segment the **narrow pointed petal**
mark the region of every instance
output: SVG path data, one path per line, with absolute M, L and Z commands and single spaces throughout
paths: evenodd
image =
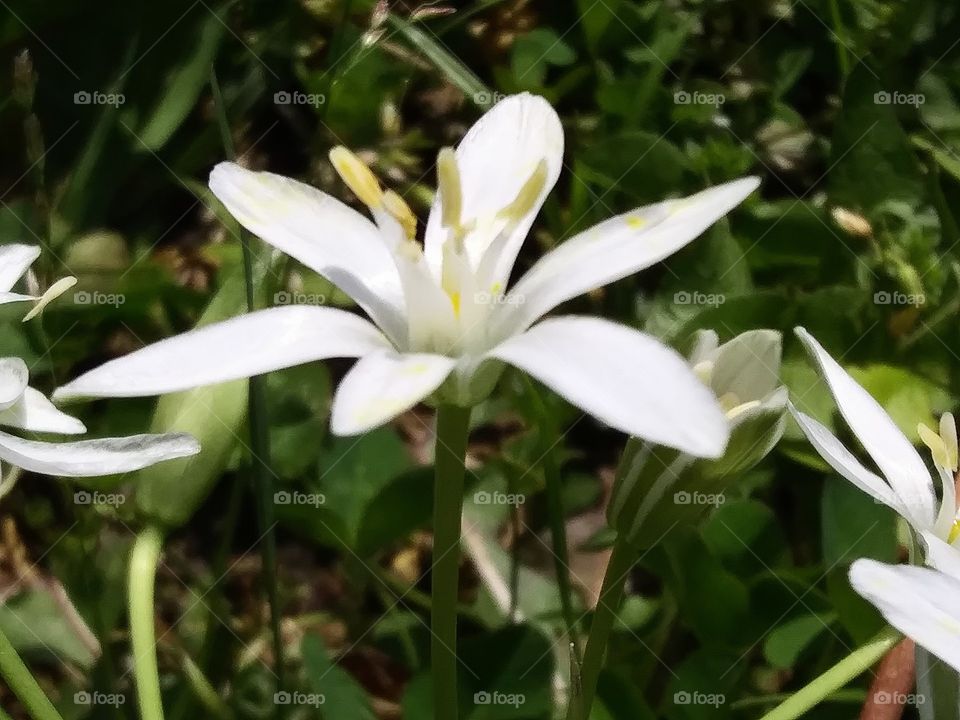
M 40 254 L 40 247 L 21 244 L 0 245 L 0 292 L 7 293 L 25 273 Z
M 503 325 L 501 333 L 510 334 L 521 331 L 560 303 L 633 274 L 668 257 L 699 236 L 714 223 L 743 201 L 759 184 L 758 178 L 749 177 L 711 188 L 690 197 L 650 205 L 607 220 L 564 242 L 541 258 L 517 283 L 508 295 L 515 301 L 501 305 L 497 322 Z
M 820 369 L 831 390 L 841 415 L 904 504 L 909 507 L 918 527 L 930 528 L 936 519 L 936 501 L 931 476 L 919 454 L 882 408 L 823 348 L 806 330 L 797 327 L 796 333 Z
M 353 298 L 395 341 L 400 341 L 405 331 L 403 296 L 392 257 L 375 224 L 343 203 L 317 189 L 289 178 L 270 173 L 249 171 L 236 164 L 225 162 L 217 165 L 211 172 L 209 187 L 231 214 L 250 232 L 324 276 Z
M 33 301 L 37 299 L 36 297 L 29 295 L 11 292 L 0 292 L 0 305 L 17 302 Z
M 192 436 L 184 434 L 140 435 L 123 438 L 111 438 L 62 443 L 54 443 L 26 440 L 0 431 L 0 460 L 28 471 L 57 476 L 84 477 L 107 475 L 137 470 L 167 460 L 194 455 L 200 451 L 200 446 Z
M 23 394 L 27 386 L 29 375 L 28 369 L 22 358 L 11 357 L 7 358 L 0 358 L 0 410 L 8 408 L 16 402 Z
M 489 354 L 521 369 L 543 382 L 569 401 L 614 428 L 701 457 L 719 457 L 729 437 L 729 425 L 713 395 L 693 373 L 685 360 L 677 353 L 654 338 L 622 325 L 597 318 L 581 317 L 562 317 L 543 321 L 521 335 L 513 337 L 492 350 Z
M 408 410 L 435 391 L 446 379 L 457 362 L 445 356 L 430 354 L 415 354 L 375 353 L 360 359 L 343 379 L 336 393 L 332 411 L 331 428 L 336 435 L 357 435 L 379 426 Z
M 906 565 L 889 565 L 861 558 L 852 564 L 850 572 L 851 583 L 857 592 L 877 607 L 889 623 L 955 669 L 960 671 L 960 602 L 960 580 L 936 570 Z
M 547 162 L 545 182 L 539 196 L 518 221 L 501 249 L 493 274 L 504 282 L 509 275 L 518 252 L 544 201 L 559 177 L 562 166 L 564 138 L 560 119 L 549 103 L 541 97 L 524 93 L 501 100 L 472 126 L 456 150 L 462 190 L 462 218 L 464 222 L 476 221 L 477 229 L 467 237 L 467 250 L 472 266 L 477 267 L 484 252 L 507 222 L 497 214 L 512 204 L 541 161 Z M 439 278 L 445 232 L 441 225 L 441 199 L 438 194 L 428 220 L 425 238 L 425 253 L 435 276 Z
M 259 311 L 177 335 L 106 363 L 58 389 L 53 396 L 55 401 L 84 397 L 137 397 L 163 394 L 257 375 L 321 359 L 336 357 L 355 357 L 391 347 L 385 337 L 369 322 L 353 314 L 337 309 L 307 306 L 289 306 Z
M 926 548 L 925 557 L 926 564 L 960 581 L 960 551 L 929 531 L 921 533 Z
M 924 519 L 905 505 L 889 485 L 881 478 L 863 466 L 826 427 L 813 418 L 800 411 L 790 402 L 788 407 L 804 434 L 823 459 L 839 474 L 867 494 L 896 511 L 915 526 Z M 921 530 L 930 526 L 920 524 Z
M 12 406 L 0 411 L 0 426 L 6 426 L 36 432 L 44 432 L 68 434 L 82 434 L 86 432 L 86 428 L 80 420 L 60 411 L 40 392 L 30 387 L 26 387 L 23 394 Z

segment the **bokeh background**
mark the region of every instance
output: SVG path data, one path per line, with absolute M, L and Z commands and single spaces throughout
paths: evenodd
M 547 96 L 563 118 L 567 139 L 565 170 L 522 253 L 519 267 L 591 224 L 634 207 L 748 174 L 762 176 L 762 188 L 739 209 L 666 263 L 566 305 L 645 329 L 682 349 L 696 329 L 713 328 L 724 340 L 755 326 L 784 331 L 783 377 L 796 403 L 849 438 L 828 395 L 791 334 L 803 324 L 882 402 L 908 436 L 956 404 L 958 369 L 960 134 L 960 5 L 934 0 L 645 0 L 498 0 L 417 4 L 362 0 L 238 1 L 0 0 L 0 241 L 41 244 L 40 281 L 75 273 L 81 282 L 31 326 L 4 310 L 0 350 L 27 358 L 34 385 L 44 390 L 108 359 L 193 326 L 214 294 L 243 277 L 237 233 L 204 185 L 211 167 L 235 151 L 246 166 L 291 175 L 355 204 L 325 156 L 338 143 L 356 150 L 424 218 L 432 195 L 435 157 L 502 95 L 526 90 Z M 227 421 L 203 420 L 211 460 L 177 479 L 118 477 L 83 486 L 27 475 L 0 502 L 0 622 L 67 718 L 135 718 L 123 570 L 133 538 L 150 519 L 164 522 L 169 533 L 157 583 L 158 651 L 169 718 L 268 718 L 277 714 L 267 589 L 279 597 L 289 690 L 324 696 L 325 704 L 282 707 L 288 717 L 427 720 L 431 412 L 421 408 L 360 439 L 336 439 L 326 429 L 332 386 L 348 366 L 334 361 L 273 374 L 266 381 L 272 478 L 277 493 L 269 526 L 277 541 L 277 576 L 263 570 L 263 524 L 257 522 L 241 386 L 215 408 Z M 903 554 L 892 514 L 827 471 L 792 425 L 780 447 L 749 475 L 729 479 L 720 504 L 698 526 L 669 533 L 635 567 L 601 684 L 596 718 L 754 718 L 871 637 L 883 622 L 848 586 L 845 570 L 857 556 L 894 560 Z M 585 628 L 611 543 L 602 512 L 624 438 L 510 373 L 474 417 L 461 597 L 464 715 L 469 719 L 549 718 L 569 674 L 544 490 L 544 448 L 561 463 L 571 572 Z M 346 296 L 291 261 L 268 272 L 260 305 L 306 302 L 350 306 Z M 150 428 L 154 400 L 123 400 L 78 407 L 93 434 L 126 434 Z M 867 694 L 868 676 L 830 698 L 816 718 L 855 717 Z M 473 693 L 492 690 L 524 697 L 513 705 L 482 704 Z M 519 495 L 516 505 L 485 504 L 483 492 Z M 0 685 L 0 705 L 15 718 L 26 716 Z M 203 418 L 205 400 L 187 408 Z M 717 702 L 690 702 L 697 692 Z

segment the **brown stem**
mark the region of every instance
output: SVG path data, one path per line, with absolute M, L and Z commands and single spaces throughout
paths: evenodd
M 913 687 L 915 674 L 915 645 L 913 640 L 905 638 L 891 649 L 880 662 L 860 715 L 860 720 L 900 720 L 906 707 L 905 702 L 907 695 Z

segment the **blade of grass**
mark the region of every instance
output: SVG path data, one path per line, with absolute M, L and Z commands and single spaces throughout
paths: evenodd
M 273 645 L 277 692 L 282 693 L 285 687 L 283 641 L 281 633 L 281 613 L 278 600 L 276 542 L 273 500 L 274 488 L 270 463 L 269 433 L 265 392 L 265 379 L 262 375 L 249 378 L 249 413 L 251 457 L 256 499 L 258 522 L 262 538 L 261 550 L 263 565 L 264 580 L 270 606 L 270 617 Z M 228 158 L 234 161 L 235 151 L 221 91 L 215 72 L 211 67 L 210 81 L 224 148 Z M 249 235 L 241 229 L 239 234 L 242 249 L 248 311 L 256 310 L 253 261 Z M 277 717 L 284 717 L 284 705 L 276 704 Z

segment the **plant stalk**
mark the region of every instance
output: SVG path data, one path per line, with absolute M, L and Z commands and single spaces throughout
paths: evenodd
M 154 606 L 155 578 L 164 539 L 158 528 L 151 526 L 141 531 L 134 544 L 129 565 L 128 588 L 129 618 L 136 690 L 141 720 L 163 720 L 164 716 L 161 695 L 156 649 Z
M 891 648 L 899 642 L 902 636 L 892 629 L 886 629 L 864 646 L 854 651 L 817 678 L 795 693 L 784 702 L 762 717 L 761 720 L 793 720 L 802 716 L 815 706 L 880 660 Z
M 457 669 L 457 606 L 459 583 L 459 566 L 466 451 L 470 410 L 452 405 L 442 405 L 438 408 L 435 454 L 434 523 L 432 581 L 431 646 L 431 664 L 433 688 L 433 715 L 436 720 L 456 720 L 458 716 Z

